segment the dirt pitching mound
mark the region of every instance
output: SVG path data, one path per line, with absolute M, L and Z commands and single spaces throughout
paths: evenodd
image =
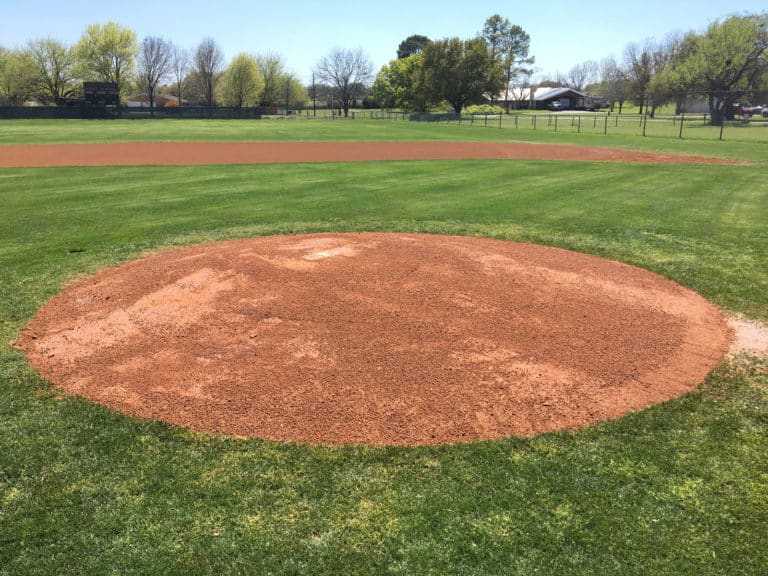
M 693 389 L 722 360 L 732 338 L 721 312 L 695 293 L 650 272 L 616 262 L 558 249 L 479 238 L 394 234 L 325 234 L 255 238 L 195 246 L 159 253 L 99 273 L 71 285 L 40 310 L 17 341 L 37 370 L 57 388 L 132 415 L 206 432 L 316 443 L 392 445 L 433 444 L 501 438 L 583 426 L 675 397 Z

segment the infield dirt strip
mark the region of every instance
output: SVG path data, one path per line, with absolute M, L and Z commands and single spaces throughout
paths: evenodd
M 509 142 L 424 142 L 165 142 L 89 144 L 52 144 L 13 146 L 0 146 L 0 167 L 38 167 L 233 164 L 331 162 L 454 159 L 529 159 L 640 163 L 691 164 L 736 164 L 740 162 L 715 158 L 646 152 L 619 149 L 552 144 Z
M 326 234 L 238 239 L 156 253 L 78 281 L 41 308 L 16 341 L 38 371 L 56 387 L 129 414 L 207 432 L 316 443 L 394 445 L 433 444 L 521 436 L 591 424 L 677 396 L 695 388 L 722 359 L 732 339 L 723 314 L 697 294 L 655 274 L 628 265 L 560 249 L 481 238 L 392 233 Z

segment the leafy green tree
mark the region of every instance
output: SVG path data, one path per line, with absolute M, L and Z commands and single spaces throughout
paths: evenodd
M 105 24 L 92 24 L 87 27 L 75 48 L 75 54 L 78 72 L 81 77 L 87 80 L 116 83 L 123 95 L 132 79 L 136 57 L 138 53 L 138 45 L 134 31 L 113 22 L 109 22 Z
M 485 40 L 491 53 L 491 57 L 495 60 L 503 58 L 504 43 L 511 27 L 511 23 L 507 18 L 503 18 L 498 14 L 494 14 L 488 18 L 484 24 L 481 35 Z
M 533 72 L 531 67 L 536 60 L 529 55 L 530 45 L 530 36 L 518 25 L 512 25 L 508 19 L 496 14 L 489 17 L 485 22 L 481 36 L 486 42 L 492 58 L 504 71 L 505 91 L 505 101 L 509 101 L 509 94 L 510 86 L 521 78 L 529 78 Z M 496 98 L 496 93 L 491 93 L 492 99 Z
M 264 82 L 259 71 L 258 65 L 255 57 L 241 52 L 232 61 L 222 76 L 218 88 L 220 101 L 226 106 L 241 108 L 255 105 L 258 101 L 258 97 L 263 89 Z
M 481 102 L 486 94 L 495 94 L 499 92 L 504 82 L 503 72 L 494 61 L 484 39 L 480 37 L 464 41 L 458 38 L 451 38 L 430 43 L 423 52 L 423 63 L 421 71 L 417 76 L 416 91 L 426 102 L 437 103 L 444 100 L 448 102 L 456 113 L 460 115 L 464 105 Z
M 269 107 L 285 100 L 285 85 L 286 75 L 281 57 L 275 53 L 259 54 L 257 60 L 258 67 L 263 79 L 263 88 L 259 96 L 259 104 L 263 107 Z
M 35 91 L 39 99 L 44 102 L 53 102 L 57 105 L 61 105 L 70 97 L 76 94 L 78 87 L 75 82 L 74 68 L 76 63 L 73 49 L 53 39 L 41 39 L 29 42 L 27 50 L 31 64 L 33 65 L 35 78 Z
M 424 101 L 415 90 L 415 83 L 423 63 L 423 54 L 414 54 L 408 57 L 391 61 L 388 65 L 384 65 L 378 74 L 372 88 L 373 96 L 383 108 L 401 108 L 405 110 L 419 110 L 424 109 Z
M 703 92 L 708 99 L 712 122 L 718 125 L 733 114 L 733 105 L 759 88 L 764 83 L 768 65 L 768 13 L 740 16 L 732 16 L 726 19 L 713 22 L 704 34 L 696 37 L 689 54 L 679 68 L 679 73 L 688 80 L 689 89 Z
M 285 98 L 289 108 L 294 109 L 301 109 L 306 107 L 309 102 L 309 95 L 307 89 L 298 78 L 289 74 L 284 77 L 284 90 L 286 95 Z
M 0 47 L 0 103 L 7 106 L 22 105 L 27 99 L 33 95 L 35 84 L 34 68 L 27 51 L 17 50 L 7 50 Z
M 407 58 L 413 55 L 421 54 L 426 46 L 432 41 L 429 38 L 423 35 L 411 35 L 399 44 L 397 52 L 397 58 L 402 59 Z
M 650 114 L 653 118 L 657 107 L 672 102 L 676 103 L 676 113 L 684 111 L 686 106 L 687 94 L 690 84 L 690 78 L 682 66 L 690 56 L 696 44 L 696 34 L 691 32 L 686 35 L 671 35 L 667 38 L 660 59 L 660 66 L 652 78 L 649 85 L 650 101 L 652 108 Z

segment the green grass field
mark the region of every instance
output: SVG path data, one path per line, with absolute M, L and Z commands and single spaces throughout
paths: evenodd
M 323 447 L 207 436 L 123 416 L 84 401 L 55 394 L 9 344 L 36 310 L 70 280 L 150 251 L 202 241 L 244 236 L 319 231 L 407 231 L 488 236 L 559 246 L 623 261 L 655 271 L 699 292 L 727 311 L 768 320 L 768 143 L 691 141 L 668 138 L 499 130 L 402 122 L 11 121 L 0 123 L 0 145 L 22 143 L 154 140 L 534 140 L 710 155 L 750 160 L 750 166 L 654 166 L 542 161 L 458 161 L 230 166 L 25 169 L 0 169 L 0 574 L 491 574 L 754 575 L 765 573 L 768 555 L 768 360 L 745 356 L 723 363 L 696 392 L 638 413 L 580 431 L 465 445 L 418 448 Z

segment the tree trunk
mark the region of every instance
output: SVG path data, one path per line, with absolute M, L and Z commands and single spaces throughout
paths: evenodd
M 708 98 L 709 108 L 711 119 L 712 125 L 719 126 L 723 124 L 724 118 L 723 111 L 722 102 L 718 99 L 711 93 Z

